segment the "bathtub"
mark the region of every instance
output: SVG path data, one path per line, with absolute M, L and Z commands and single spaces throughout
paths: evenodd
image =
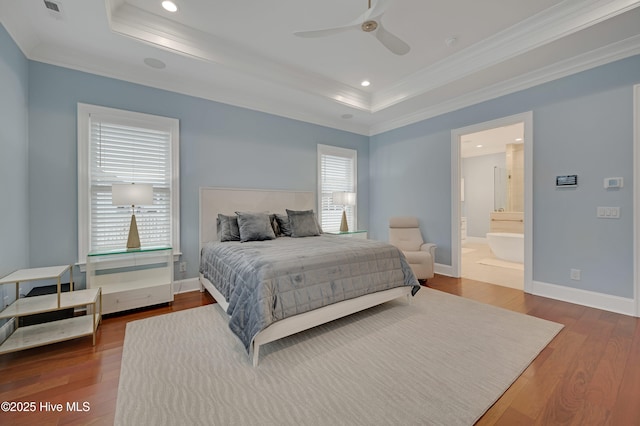
M 520 263 L 524 263 L 524 234 L 514 233 L 487 233 L 486 235 L 488 243 L 492 251 L 497 258 L 508 261 Z

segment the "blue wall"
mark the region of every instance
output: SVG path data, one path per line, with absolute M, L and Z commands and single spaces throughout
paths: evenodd
M 629 298 L 633 296 L 633 85 L 640 83 L 640 56 L 635 56 L 529 89 L 479 104 L 372 137 L 370 145 L 371 180 L 370 193 L 370 232 L 373 238 L 386 239 L 388 217 L 394 215 L 414 215 L 419 217 L 425 239 L 438 245 L 436 262 L 451 266 L 451 130 L 527 111 L 533 111 L 533 280 Z M 573 190 L 556 190 L 554 177 L 562 174 L 579 174 L 579 187 Z M 596 219 L 596 206 L 621 206 L 620 220 Z M 617 191 L 604 191 L 603 178 L 621 175 L 625 181 L 624 188 Z M 569 280 L 569 268 L 582 269 L 582 281 Z
M 359 204 L 368 206 L 368 138 L 363 136 L 188 96 L 36 62 L 29 62 L 29 188 L 30 262 L 33 267 L 82 260 L 77 258 L 77 102 L 85 103 L 177 118 L 180 122 L 180 180 L 181 248 L 188 270 L 186 274 L 175 273 L 177 279 L 196 277 L 198 273 L 198 191 L 200 186 L 241 187 L 316 191 L 317 171 L 316 151 L 318 143 L 356 149 L 358 153 L 358 175 Z M 368 209 L 361 208 L 357 220 L 365 227 L 368 223 Z
M 29 267 L 29 233 L 28 222 L 29 214 L 27 192 L 28 194 L 28 169 L 27 165 L 28 139 L 27 127 L 28 119 L 28 61 L 1 24 L 0 26 L 0 97 L 0 199 L 3 203 L 0 212 L 0 277 L 19 269 Z M 15 294 L 12 290 L 9 294 Z

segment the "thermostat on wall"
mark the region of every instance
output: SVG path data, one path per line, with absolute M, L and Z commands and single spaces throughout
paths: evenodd
M 577 183 L 578 177 L 577 175 L 563 175 L 561 176 L 556 176 L 556 187 L 562 188 L 571 187 L 577 187 Z
M 604 181 L 604 187 L 605 189 L 612 188 L 622 188 L 623 186 L 623 178 L 621 177 L 613 177 L 609 178 L 605 178 Z

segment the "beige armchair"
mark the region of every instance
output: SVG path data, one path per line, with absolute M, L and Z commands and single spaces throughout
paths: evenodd
M 419 228 L 418 219 L 414 217 L 391 217 L 389 220 L 389 242 L 401 250 L 404 254 L 418 280 L 426 280 L 434 276 L 435 244 L 425 243 Z

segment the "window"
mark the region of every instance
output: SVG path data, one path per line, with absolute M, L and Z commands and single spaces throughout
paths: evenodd
M 324 232 L 339 232 L 344 206 L 333 203 L 332 193 L 343 191 L 356 193 L 357 201 L 357 151 L 354 150 L 319 144 L 317 148 L 318 156 L 318 203 L 320 212 L 319 219 Z M 349 230 L 357 230 L 357 205 L 352 206 L 346 206 L 346 213 Z
M 126 247 L 129 226 L 131 219 L 131 206 L 112 206 L 111 185 L 115 183 L 144 183 L 153 185 L 153 206 L 136 207 L 136 220 L 142 246 L 168 245 L 173 247 L 175 254 L 179 254 L 179 158 L 179 121 L 174 119 L 78 103 L 78 179 L 79 251 L 80 263 L 84 263 L 88 251 L 105 250 Z

